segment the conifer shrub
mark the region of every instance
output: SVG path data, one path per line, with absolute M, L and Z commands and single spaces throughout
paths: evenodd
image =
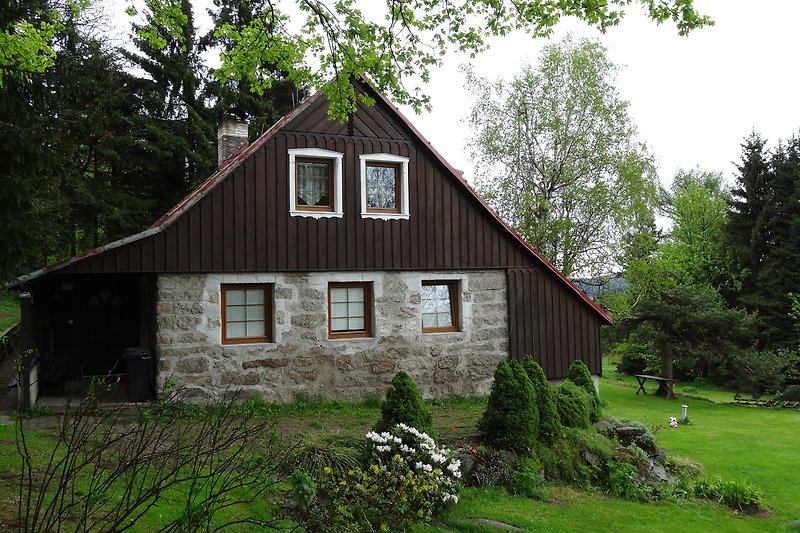
M 522 454 L 529 454 L 535 443 L 537 434 L 537 415 L 533 385 L 521 365 L 516 362 L 500 362 L 495 370 L 494 379 L 486 408 L 477 426 L 486 443 L 497 449 L 511 451 Z
M 400 371 L 393 378 L 390 386 L 386 393 L 386 397 L 381 406 L 381 418 L 376 424 L 374 428 L 377 432 L 387 431 L 402 423 L 415 428 L 435 438 L 431 411 L 424 401 L 417 385 L 407 373 Z
M 559 416 L 562 425 L 571 428 L 584 429 L 590 427 L 589 409 L 590 411 L 590 399 L 588 394 L 582 389 L 569 380 L 566 380 L 555 389 L 556 406 Z
M 536 395 L 536 401 L 538 409 L 539 423 L 538 437 L 540 441 L 548 445 L 553 443 L 560 433 L 562 428 L 558 412 L 556 408 L 553 388 L 551 388 L 541 366 L 530 356 L 526 356 L 523 361 L 522 365 L 531 381 Z
M 598 395 L 588 368 L 584 362 L 580 360 L 575 360 L 570 366 L 568 372 L 567 380 L 570 381 L 586 392 L 589 396 L 589 418 L 591 423 L 595 423 L 599 421 L 602 416 L 600 400 Z

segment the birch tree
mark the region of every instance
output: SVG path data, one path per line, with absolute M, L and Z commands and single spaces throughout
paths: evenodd
M 652 159 L 644 145 L 637 140 L 637 131 L 628 113 L 628 102 L 620 97 L 614 85 L 617 68 L 607 57 L 604 47 L 595 41 L 567 39 L 545 47 L 536 65 L 525 66 L 510 82 L 484 80 L 467 68 L 467 85 L 475 97 L 469 119 L 473 132 L 469 145 L 476 167 L 478 189 L 495 209 L 540 253 L 567 275 L 598 275 L 615 269 L 623 235 L 651 213 L 656 203 L 656 176 Z

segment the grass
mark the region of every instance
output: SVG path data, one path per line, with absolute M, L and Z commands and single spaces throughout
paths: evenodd
M 690 391 L 677 387 L 678 399 L 672 402 L 653 395 L 635 395 L 636 379 L 618 375 L 609 368 L 601 384 L 601 396 L 605 403 L 604 414 L 644 422 L 655 432 L 660 446 L 673 454 L 694 460 L 703 466 L 704 477 L 741 481 L 758 487 L 770 516 L 765 518 L 742 516 L 724 507 L 698 501 L 679 501 L 644 504 L 611 498 L 595 491 L 584 491 L 557 485 L 547 485 L 545 502 L 507 495 L 503 489 L 465 489 L 457 509 L 442 519 L 440 525 L 417 528 L 419 532 L 496 532 L 494 528 L 477 524 L 476 518 L 492 519 L 517 526 L 527 531 L 555 532 L 584 530 L 613 532 L 630 530 L 703 532 L 710 531 L 742 532 L 781 531 L 791 522 L 800 518 L 800 500 L 795 492 L 800 482 L 797 454 L 797 428 L 800 424 L 800 411 L 782 410 L 731 405 L 732 393 L 698 384 L 689 384 Z M 290 436 L 337 434 L 361 437 L 370 429 L 380 415 L 379 402 L 372 399 L 362 402 L 301 400 L 285 406 L 255 402 L 254 407 L 262 416 L 275 419 L 282 434 Z M 477 443 L 475 425 L 485 406 L 485 399 L 456 399 L 431 402 L 439 441 L 451 446 L 467 447 Z M 15 510 L 15 472 L 19 464 L 15 456 L 13 427 L 0 426 L 0 518 L 7 519 Z M 44 455 L 53 442 L 53 433 L 50 429 L 31 432 L 34 448 Z M 691 425 L 668 428 L 669 416 L 679 417 L 682 403 L 687 405 Z M 170 494 L 160 509 L 165 513 L 175 512 L 181 503 L 179 494 Z M 234 512 L 262 514 L 267 512 L 265 502 L 255 502 Z M 143 532 L 151 522 L 142 522 Z
M 14 295 L 4 290 L 0 290 L 0 332 L 17 323 L 20 318 L 20 309 L 18 301 Z

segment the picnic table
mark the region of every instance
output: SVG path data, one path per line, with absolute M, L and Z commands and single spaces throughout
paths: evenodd
M 639 385 L 639 387 L 636 392 L 637 396 L 641 392 L 646 395 L 647 393 L 643 385 L 650 379 L 659 383 L 659 388 L 663 387 L 667 390 L 666 399 L 675 399 L 673 388 L 678 381 L 674 379 L 665 378 L 660 376 L 640 374 L 642 375 L 635 375 Z

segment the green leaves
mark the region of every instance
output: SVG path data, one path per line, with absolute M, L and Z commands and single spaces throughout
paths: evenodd
M 651 157 L 643 145 L 636 141 L 636 129 L 627 114 L 628 103 L 619 97 L 614 84 L 617 67 L 606 57 L 604 48 L 596 41 L 568 39 L 545 47 L 536 65 L 524 67 L 508 84 L 480 79 L 466 68 L 467 84 L 475 96 L 469 120 L 474 132 L 469 145 L 477 164 L 478 188 L 496 210 L 538 251 L 565 274 L 593 275 L 604 274 L 613 269 L 626 232 L 648 218 L 655 204 L 655 172 Z
M 257 91 L 268 88 L 274 79 L 269 66 L 279 66 L 297 86 L 310 86 L 322 89 L 331 100 L 330 117 L 343 122 L 355 107 L 356 95 L 345 87 L 351 79 L 367 76 L 378 89 L 400 104 L 408 105 L 418 111 L 429 108 L 430 102 L 422 86 L 430 77 L 430 69 L 439 64 L 446 52 L 453 50 L 465 53 L 471 57 L 488 49 L 485 38 L 489 36 L 502 36 L 514 30 L 522 30 L 534 37 L 548 36 L 562 16 L 576 17 L 603 31 L 619 23 L 630 0 L 561 0 L 557 1 L 459 0 L 446 2 L 439 0 L 387 0 L 383 3 L 372 2 L 362 11 L 354 0 L 296 0 L 292 2 L 268 2 L 257 20 L 253 20 L 244 31 L 225 33 L 235 44 L 234 50 L 224 55 L 220 75 L 225 79 L 248 79 Z M 654 0 L 639 0 L 658 23 L 668 19 L 674 20 L 682 33 L 711 23 L 693 9 L 692 0 L 673 0 L 656 4 Z M 299 26 L 295 11 L 306 17 Z M 334 88 L 324 88 L 328 81 Z M 292 21 L 285 14 L 292 12 Z

